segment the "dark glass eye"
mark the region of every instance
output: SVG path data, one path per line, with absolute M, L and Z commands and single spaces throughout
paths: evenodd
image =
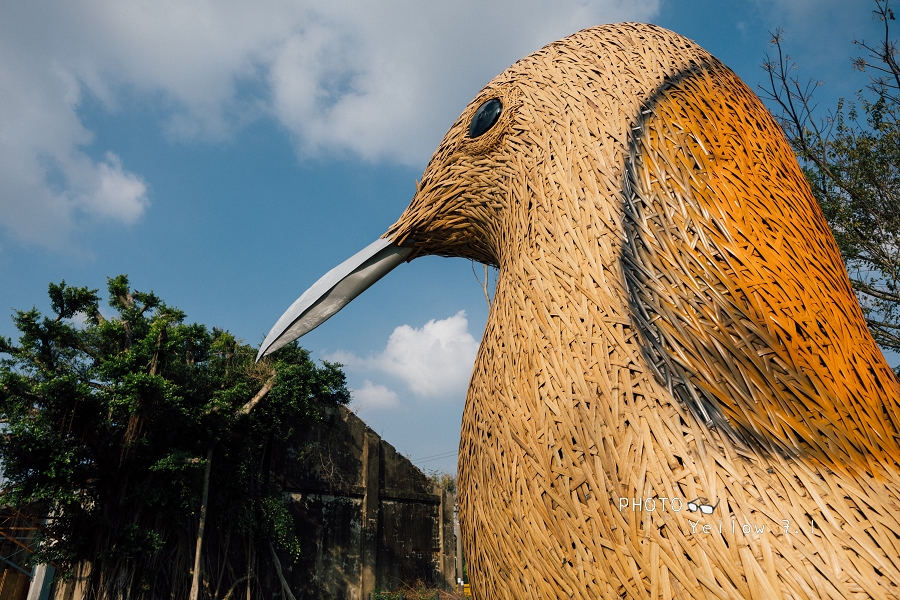
M 502 111 L 502 102 L 498 99 L 494 98 L 483 103 L 476 111 L 470 123 L 468 132 L 470 138 L 476 138 L 488 131 L 497 121 Z

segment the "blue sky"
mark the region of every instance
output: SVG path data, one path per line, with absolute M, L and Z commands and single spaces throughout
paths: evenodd
M 230 1 L 11 0 L 0 7 L 0 336 L 16 335 L 9 316 L 15 308 L 47 308 L 47 284 L 60 281 L 104 289 L 106 277 L 126 272 L 137 289 L 150 290 L 187 312 L 189 320 L 225 328 L 256 346 L 288 305 L 323 273 L 380 236 L 405 208 L 427 161 L 446 129 L 483 85 L 517 59 L 560 37 L 591 25 L 628 20 L 652 22 L 692 38 L 730 66 L 753 89 L 765 79 L 761 68 L 773 28 L 784 27 L 786 46 L 807 77 L 825 80 L 818 93 L 823 109 L 864 86 L 867 77 L 850 69 L 854 38 L 877 39 L 881 32 L 871 18 L 872 3 L 861 0 L 771 0 L 725 1 L 649 0 L 453 2 L 389 1 Z M 399 450 L 423 468 L 455 472 L 460 420 L 469 373 L 487 316 L 487 304 L 468 260 L 426 257 L 401 266 L 302 341 L 315 357 L 345 362 L 357 413 Z

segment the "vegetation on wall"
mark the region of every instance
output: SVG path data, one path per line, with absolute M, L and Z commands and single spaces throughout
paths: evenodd
M 253 580 L 253 564 L 277 562 L 275 547 L 295 554 L 298 547 L 284 499 L 268 475 L 272 444 L 287 440 L 316 418 L 324 404 L 344 404 L 350 400 L 343 373 L 335 364 L 314 365 L 306 351 L 293 344 L 270 359 L 255 363 L 255 350 L 225 331 L 186 321 L 186 315 L 151 293 L 132 291 L 126 275 L 108 279 L 109 311 L 101 311 L 98 291 L 55 283 L 48 287 L 53 315 L 45 316 L 35 309 L 14 313 L 19 341 L 0 338 L 0 418 L 4 424 L 0 452 L 6 484 L 5 503 L 40 511 L 48 528 L 34 561 L 49 561 L 70 572 L 89 573 L 90 598 L 185 597 L 192 584 L 191 597 L 223 597 Z M 217 537 L 216 553 L 203 552 L 204 531 Z

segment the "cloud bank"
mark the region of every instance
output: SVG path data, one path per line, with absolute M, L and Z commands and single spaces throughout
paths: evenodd
M 442 134 L 468 100 L 491 77 L 522 56 L 555 39 L 590 25 L 623 20 L 645 20 L 657 13 L 659 0 L 566 0 L 422 2 L 415 0 L 364 1 L 262 0 L 258 2 L 183 0 L 49 0 L 7 3 L 0 24 L 0 228 L 19 241 L 48 246 L 62 243 L 79 222 L 107 221 L 129 225 L 137 221 L 148 207 L 148 183 L 121 161 L 113 148 L 90 148 L 93 137 L 78 112 L 88 94 L 109 111 L 139 110 L 162 115 L 160 125 L 174 140 L 221 140 L 251 119 L 272 118 L 289 132 L 300 155 L 329 153 L 423 165 Z
M 399 407 L 399 399 L 397 393 L 383 385 L 373 384 L 370 380 L 366 379 L 361 388 L 352 390 L 353 405 L 357 408 L 364 411 L 386 409 L 390 409 Z
M 404 324 L 396 328 L 389 338 L 383 351 L 364 358 L 349 352 L 337 352 L 325 357 L 329 361 L 342 363 L 349 372 L 370 373 L 385 375 L 398 379 L 418 398 L 433 400 L 461 400 L 465 396 L 472 368 L 478 348 L 478 341 L 468 332 L 468 321 L 463 310 L 455 315 L 443 320 L 431 320 L 419 329 Z M 362 389 L 353 390 L 354 398 L 362 407 L 386 408 L 399 406 L 399 400 L 396 394 L 384 386 L 376 386 L 366 379 Z

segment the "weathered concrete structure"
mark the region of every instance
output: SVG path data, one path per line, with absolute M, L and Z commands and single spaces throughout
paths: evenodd
M 371 591 L 395 589 L 404 583 L 422 582 L 431 587 L 453 590 L 456 574 L 456 538 L 454 532 L 454 496 L 442 490 L 348 409 L 342 407 L 330 409 L 292 445 L 272 448 L 270 475 L 291 499 L 290 508 L 302 550 L 298 561 L 279 551 L 281 570 L 296 600 L 367 600 Z M 18 539 L 36 528 L 10 512 L 1 529 L 0 600 L 84 600 L 91 565 L 82 563 L 72 579 L 52 586 L 36 572 L 13 561 L 21 554 L 29 553 L 30 538 Z M 252 598 L 285 598 L 274 562 L 267 554 L 257 562 L 252 579 Z M 204 555 L 226 560 L 237 573 L 249 563 L 246 552 L 236 544 L 228 545 L 211 529 L 204 544 Z
M 341 407 L 333 410 L 297 444 L 277 451 L 272 466 L 278 482 L 293 500 L 291 508 L 302 546 L 301 558 L 286 575 L 297 598 L 364 600 L 375 589 L 392 589 L 401 584 L 420 580 L 429 585 L 450 590 L 456 585 L 456 542 L 453 525 L 454 496 L 438 488 L 418 469 L 349 410 Z

